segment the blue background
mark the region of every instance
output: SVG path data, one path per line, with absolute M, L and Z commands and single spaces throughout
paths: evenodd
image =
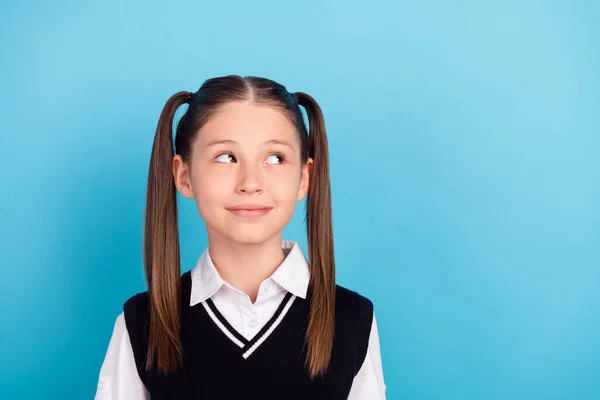
M 125 299 L 144 288 L 141 249 L 144 198 L 150 150 L 159 114 L 168 97 L 179 90 L 195 91 L 206 78 L 229 74 L 266 76 L 317 98 L 324 111 L 329 134 L 338 282 L 373 299 L 378 317 L 388 399 L 600 399 L 600 4 L 592 1 L 369 1 L 298 1 L 294 2 L 200 1 L 12 1 L 0 3 L 1 150 L 0 309 L 0 399 L 92 399 L 113 325 Z M 191 268 L 206 245 L 205 229 L 192 200 L 180 198 L 183 271 Z M 283 238 L 298 240 L 306 252 L 301 202 Z

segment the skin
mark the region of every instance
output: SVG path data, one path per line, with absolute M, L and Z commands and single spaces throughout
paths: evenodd
M 270 277 L 285 258 L 282 249 L 282 231 L 292 217 L 297 203 L 307 195 L 314 161 L 310 157 L 305 165 L 301 165 L 300 143 L 294 126 L 285 113 L 278 109 L 245 101 L 234 101 L 226 104 L 201 128 L 193 145 L 191 167 L 184 162 L 179 154 L 174 156 L 172 166 L 177 190 L 185 197 L 194 199 L 207 230 L 211 258 L 222 278 L 234 287 L 247 294 L 254 304 L 262 281 Z M 267 214 L 255 219 L 244 219 L 230 212 L 226 208 L 244 204 L 254 204 L 273 207 Z M 230 140 L 236 143 L 212 143 L 220 140 Z M 269 143 L 270 140 L 284 141 L 290 144 Z

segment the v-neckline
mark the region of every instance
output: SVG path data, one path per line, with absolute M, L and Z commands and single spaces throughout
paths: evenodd
M 287 292 L 274 314 L 269 320 L 253 338 L 248 340 L 235 329 L 231 325 L 217 308 L 210 297 L 201 303 L 204 309 L 211 320 L 227 338 L 239 347 L 242 357 L 247 360 L 276 330 L 284 320 L 297 297 L 290 292 Z

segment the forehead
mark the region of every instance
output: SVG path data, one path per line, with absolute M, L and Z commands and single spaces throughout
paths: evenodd
M 297 135 L 294 125 L 286 113 L 279 109 L 246 101 L 237 101 L 227 103 L 219 108 L 210 118 L 200 130 L 197 140 L 200 147 L 216 139 L 226 139 L 233 140 L 241 144 L 259 144 L 267 140 L 280 139 L 293 143 L 298 143 Z

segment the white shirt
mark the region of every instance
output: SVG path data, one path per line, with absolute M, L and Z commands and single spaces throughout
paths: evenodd
M 248 340 L 252 339 L 272 317 L 288 292 L 297 297 L 306 298 L 310 275 L 308 262 L 296 241 L 282 240 L 282 248 L 287 257 L 272 275 L 261 283 L 256 301 L 252 303 L 248 295 L 235 288 L 222 279 L 213 263 L 207 247 L 190 273 L 192 282 L 190 301 L 190 307 L 202 302 L 206 308 L 206 300 L 211 299 L 214 305 L 235 331 Z M 150 397 L 138 374 L 123 312 L 117 317 L 104 361 L 101 367 L 95 400 L 148 400 Z M 385 400 L 386 387 L 384 383 L 377 325 L 374 314 L 366 357 L 363 364 L 354 379 L 348 400 Z M 227 329 L 222 327 L 225 333 Z

